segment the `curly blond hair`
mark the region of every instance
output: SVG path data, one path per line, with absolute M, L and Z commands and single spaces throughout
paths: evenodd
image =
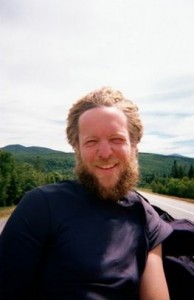
M 79 125 L 78 127 L 79 118 L 84 112 L 90 109 L 95 108 L 102 106 L 111 107 L 115 107 L 119 109 L 124 113 L 127 118 L 128 122 L 128 130 L 130 137 L 132 145 L 137 145 L 140 141 L 143 134 L 143 128 L 142 123 L 139 116 L 138 107 L 130 100 L 124 97 L 120 91 L 114 90 L 109 87 L 104 87 L 100 89 L 93 91 L 77 101 L 72 107 L 69 112 L 67 119 L 67 123 L 66 132 L 68 141 L 75 150 L 79 143 Z

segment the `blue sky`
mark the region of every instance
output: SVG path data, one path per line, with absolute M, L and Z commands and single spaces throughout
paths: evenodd
M 178 153 L 185 156 L 194 157 L 194 8 L 194 0 L 57 0 L 0 0 L 0 148 L 9 144 L 21 144 L 25 146 L 41 146 L 63 151 L 73 151 L 66 141 L 65 132 L 66 119 L 68 110 L 77 99 L 91 91 L 104 86 L 110 86 L 123 92 L 123 94 L 138 104 L 144 125 L 144 136 L 139 146 L 139 152 L 166 154 Z

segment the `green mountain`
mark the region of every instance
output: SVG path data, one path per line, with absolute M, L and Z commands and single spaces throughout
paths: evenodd
M 53 150 L 48 148 L 40 147 L 27 147 L 20 145 L 9 145 L 0 149 L 1 150 L 12 153 L 13 157 L 18 161 L 29 163 L 37 167 L 37 164 L 44 172 L 53 171 L 58 171 L 63 172 L 74 168 L 75 162 L 74 153 L 68 153 L 60 151 Z M 180 166 L 187 172 L 192 164 L 194 168 L 194 158 L 190 158 L 182 156 L 176 154 L 170 155 L 162 155 L 150 153 L 139 153 L 140 171 L 143 177 L 146 176 L 150 176 L 154 174 L 158 176 L 170 175 L 174 161 Z
M 53 171 L 58 171 L 63 172 L 66 170 L 73 169 L 74 165 L 75 165 L 74 154 L 72 153 L 67 153 L 60 151 L 53 150 L 48 148 L 31 146 L 32 147 L 27 147 L 20 145 L 8 145 L 0 149 L 1 150 L 8 152 L 12 154 L 16 161 L 28 163 L 41 170 L 46 172 Z
M 139 156 L 139 160 L 141 172 L 144 175 L 154 174 L 160 176 L 168 175 L 171 173 L 172 167 L 175 161 L 176 161 L 178 166 L 180 166 L 187 172 L 192 164 L 194 167 L 194 158 L 192 158 L 181 156 L 176 154 L 170 155 L 164 155 L 148 153 L 140 153 Z
M 51 154 L 55 153 L 59 154 L 60 152 L 61 154 L 65 152 L 60 151 L 56 151 L 49 148 L 42 147 L 38 147 L 34 146 L 27 147 L 17 144 L 13 145 L 8 145 L 0 149 L 4 151 L 10 152 L 16 155 L 20 154 L 23 155 L 29 154 L 36 155 L 43 154 L 43 155 L 47 154 Z

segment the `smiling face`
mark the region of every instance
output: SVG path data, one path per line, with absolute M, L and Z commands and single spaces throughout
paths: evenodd
M 79 119 L 79 144 L 77 150 L 78 157 L 77 166 L 77 173 L 80 180 L 83 183 L 87 186 L 89 185 L 100 193 L 103 198 L 116 198 L 124 195 L 131 186 L 135 184 L 137 179 L 136 149 L 131 146 L 130 137 L 128 131 L 127 119 L 123 112 L 117 108 L 101 106 L 100 107 L 91 109 L 84 112 Z

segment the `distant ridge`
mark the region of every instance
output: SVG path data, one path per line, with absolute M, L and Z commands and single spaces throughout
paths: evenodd
M 170 156 L 181 157 L 185 157 L 185 156 L 175 153 L 173 154 L 167 155 Z
M 43 164 L 46 171 L 58 171 L 63 172 L 68 168 L 74 168 L 75 164 L 75 156 L 73 152 L 66 152 L 54 150 L 44 147 L 31 146 L 27 147 L 19 144 L 13 145 L 8 145 L 0 149 L 0 150 L 5 151 L 11 153 L 16 160 L 22 162 L 29 163 L 35 166 L 37 163 L 37 159 L 41 159 L 42 164 Z M 192 164 L 194 168 L 194 158 L 186 157 L 178 154 L 166 155 L 160 154 L 146 153 L 140 152 L 138 156 L 139 163 L 140 167 L 140 173 L 147 176 L 155 174 L 158 176 L 170 175 L 175 159 L 179 165 L 183 166 L 187 173 Z
M 23 153 L 23 152 L 27 153 L 36 154 L 36 155 L 41 154 L 61 153 L 66 153 L 61 151 L 50 149 L 50 148 L 34 146 L 25 146 L 18 144 L 11 144 L 13 145 L 8 145 L 4 147 L 0 148 L 2 150 L 14 153 Z
M 62 154 L 67 153 L 74 153 L 72 152 L 68 152 L 57 150 L 51 149 L 51 148 L 36 146 L 25 146 L 18 144 L 9 144 L 11 145 L 7 145 L 1 148 L 0 149 L 1 150 L 10 152 L 14 153 L 23 153 L 23 152 L 32 154 L 32 153 L 37 155 L 40 154 L 45 154 L 58 153 Z M 169 157 L 177 157 L 183 158 L 194 159 L 194 158 L 189 157 L 181 155 L 176 153 L 170 154 L 166 154 L 152 153 L 140 152 L 140 155 L 151 155 Z
M 16 144 L 12 145 L 8 145 L 0 149 L 1 150 L 6 152 L 11 153 L 15 160 L 22 163 L 26 163 L 30 164 L 35 167 L 37 164 L 41 164 L 44 171 L 48 172 L 50 171 L 63 172 L 66 170 L 73 169 L 75 164 L 74 153 L 72 152 L 68 152 L 70 153 L 54 150 L 49 148 L 43 147 L 31 146 L 27 147 L 22 145 Z

